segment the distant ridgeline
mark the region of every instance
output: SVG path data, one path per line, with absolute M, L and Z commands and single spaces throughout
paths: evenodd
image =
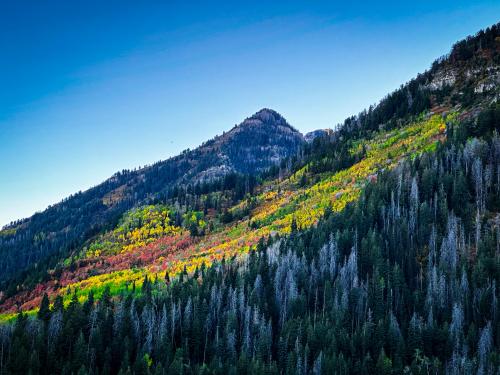
M 399 374 L 404 373 L 497 374 L 500 370 L 500 309 L 498 285 L 500 264 L 500 29 L 497 24 L 454 45 L 450 53 L 433 63 L 432 68 L 390 94 L 378 104 L 346 120 L 333 131 L 317 131 L 304 138 L 273 110 L 262 110 L 228 132 L 193 150 L 143 169 L 119 173 L 97 187 L 71 197 L 35 216 L 7 227 L 0 232 L 0 312 L 0 373 L 136 373 L 140 374 L 221 373 L 318 374 L 353 373 Z

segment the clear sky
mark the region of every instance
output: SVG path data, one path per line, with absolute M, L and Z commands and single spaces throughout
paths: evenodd
M 89 188 L 121 169 L 131 169 L 172 156 L 187 148 L 192 148 L 238 123 L 263 107 L 274 108 L 302 132 L 333 126 L 349 115 L 355 114 L 428 67 L 434 59 L 446 53 L 454 42 L 498 21 L 499 1 L 342 1 L 227 1 L 223 2 L 169 1 L 0 1 L 0 225 L 32 214 L 72 193 Z

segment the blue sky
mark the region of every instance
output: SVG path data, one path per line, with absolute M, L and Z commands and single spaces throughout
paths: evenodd
M 274 108 L 301 132 L 330 127 L 382 98 L 387 93 L 429 67 L 434 59 L 448 52 L 454 42 L 498 21 L 500 5 L 497 1 L 458 1 L 360 2 L 282 1 L 265 2 L 123 1 L 16 1 L 0 3 L 0 225 L 32 214 L 77 191 L 89 188 L 121 169 L 137 167 L 167 158 L 223 132 L 263 107 Z

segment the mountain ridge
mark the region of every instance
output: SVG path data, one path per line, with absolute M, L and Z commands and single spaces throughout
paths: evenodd
M 1 281 L 20 271 L 7 272 L 15 262 L 22 270 L 42 259 L 45 252 L 62 254 L 76 249 L 99 232 L 113 227 L 124 212 L 140 202 L 146 204 L 169 194 L 168 187 L 178 184 L 205 183 L 233 172 L 252 173 L 263 170 L 287 155 L 279 147 L 267 149 L 267 163 L 261 164 L 248 158 L 249 139 L 253 142 L 255 138 L 245 137 L 246 129 L 263 120 L 271 120 L 274 129 L 286 128 L 283 139 L 292 150 L 288 156 L 292 156 L 305 141 L 303 136 L 286 122 L 277 112 L 264 108 L 234 127 L 229 131 L 210 140 L 193 150 L 187 150 L 179 155 L 135 171 L 126 170 L 119 172 L 95 187 L 70 197 L 29 218 L 5 227 L 0 236 L 0 251 L 7 253 L 0 260 Z M 492 102 L 491 92 L 495 93 L 495 85 L 480 86 L 491 69 L 497 70 L 499 44 L 493 36 L 498 26 L 494 25 L 487 34 L 483 30 L 474 37 L 456 43 L 449 55 L 435 61 L 430 69 L 386 96 L 378 105 L 346 120 L 327 142 L 343 139 L 350 134 L 371 132 L 381 129 L 395 128 L 401 120 L 394 121 L 403 113 L 408 113 L 412 116 L 439 105 L 443 108 L 452 108 L 459 100 L 469 105 L 472 97 L 485 98 Z M 242 144 L 220 153 L 225 140 L 235 138 L 239 133 L 243 134 Z M 446 72 L 454 70 L 454 79 L 436 84 Z M 234 166 L 234 162 L 243 159 L 251 162 L 241 170 Z M 14 252 L 7 250 L 17 241 L 24 243 L 19 251 Z M 60 222 L 59 215 L 69 210 L 73 212 L 64 222 Z M 263 130 L 260 140 L 266 142 L 274 140 Z M 79 228 L 68 241 L 68 228 Z M 34 220 L 36 224 L 28 229 Z M 255 151 L 262 155 L 261 149 Z M 204 162 L 196 164 L 197 159 Z
M 16 254 L 10 253 L 0 261 L 0 282 L 5 280 L 13 272 L 19 272 L 19 264 L 22 269 L 43 259 L 48 246 L 50 254 L 68 251 L 79 246 L 87 239 L 116 221 L 124 211 L 141 201 L 150 201 L 163 194 L 168 194 L 168 190 L 175 185 L 207 183 L 233 173 L 254 175 L 280 162 L 281 159 L 295 154 L 304 142 L 302 134 L 290 126 L 283 117 L 276 112 L 268 109 L 263 109 L 222 135 L 217 136 L 192 150 L 186 150 L 180 154 L 136 170 L 125 170 L 118 172 L 103 182 L 85 191 L 74 194 L 32 216 L 7 225 L 0 232 L 0 252 L 5 252 L 17 241 L 24 243 Z M 78 229 L 70 242 L 66 240 L 68 226 Z M 19 262 L 15 270 L 11 270 L 11 263 Z M 66 219 L 60 220 L 59 215 L 64 215 Z M 60 241 L 64 241 L 66 245 L 62 246 Z
M 383 98 L 379 103 L 347 119 L 328 137 L 321 136 L 258 176 L 231 174 L 214 181 L 180 185 L 152 197 L 146 194 L 161 191 L 161 173 L 138 177 L 143 180 L 133 192 L 147 198 L 130 202 L 130 208 L 117 211 L 117 218 L 74 247 L 54 256 L 54 263 L 38 263 L 27 273 L 0 285 L 0 324 L 0 373 L 100 373 L 175 374 L 184 373 L 349 374 L 495 374 L 500 366 L 500 169 L 500 108 L 496 69 L 500 64 L 500 23 L 454 45 L 447 58 L 437 60 L 430 69 Z M 264 112 L 227 137 L 233 138 L 267 117 L 276 131 L 273 112 Z M 216 138 L 198 153 L 208 156 L 223 148 Z M 177 160 L 189 162 L 194 154 L 185 153 Z M 235 141 L 239 149 L 248 146 L 245 138 Z M 452 67 L 455 71 L 453 80 L 446 71 Z M 112 204 L 121 205 L 128 200 L 118 199 Z

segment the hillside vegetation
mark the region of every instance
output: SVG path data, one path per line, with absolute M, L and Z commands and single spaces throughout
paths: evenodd
M 17 278 L 19 285 L 26 277 L 31 278 L 48 268 L 55 267 L 60 260 L 77 251 L 89 240 L 102 232 L 113 228 L 127 210 L 142 205 L 146 205 L 173 194 L 187 184 L 204 183 L 210 185 L 210 181 L 230 175 L 245 175 L 249 180 L 258 173 L 278 164 L 282 159 L 295 154 L 304 142 L 302 135 L 288 124 L 284 118 L 272 110 L 263 109 L 222 135 L 215 137 L 193 150 L 186 150 L 179 155 L 143 168 L 121 171 L 102 183 L 86 191 L 77 193 L 31 217 L 11 224 L 0 231 L 0 291 L 13 284 L 11 278 Z M 252 182 L 248 182 L 246 189 L 250 188 Z
M 260 193 L 228 209 L 235 217 L 239 211 L 248 212 L 247 216 L 239 220 L 225 224 L 218 221 L 215 215 L 204 216 L 202 212 L 187 212 L 183 214 L 182 227 L 171 225 L 175 213 L 163 205 L 142 206 L 131 210 L 125 214 L 116 228 L 102 235 L 83 250 L 83 259 L 65 261 L 66 266 L 48 283 L 40 284 L 26 295 L 18 295 L 10 301 L 4 302 L 4 307 L 10 306 L 17 308 L 19 301 L 24 310 L 38 306 L 43 291 L 51 296 L 61 292 L 69 298 L 73 289 L 79 296 L 86 296 L 91 290 L 99 297 L 106 286 L 115 293 L 128 290 L 134 282 L 139 285 L 146 275 L 152 279 L 163 276 L 167 271 L 171 278 L 186 269 L 189 274 L 203 265 L 210 266 L 215 261 L 245 254 L 261 239 L 290 233 L 292 226 L 303 229 L 317 223 L 327 210 L 340 211 L 349 203 L 359 198 L 363 188 L 371 180 L 376 180 L 377 173 L 385 169 L 393 169 L 405 157 L 413 158 L 424 152 L 433 151 L 439 141 L 444 139 L 446 130 L 445 119 L 438 114 L 426 119 L 419 119 L 407 126 L 388 132 L 383 131 L 375 133 L 372 139 L 363 139 L 353 142 L 349 152 L 354 158 L 350 167 L 334 172 L 315 174 L 308 173 L 309 163 L 282 181 L 273 180 L 263 185 Z M 187 230 L 204 232 L 193 239 Z M 451 113 L 447 117 L 448 123 L 452 123 L 456 115 Z M 56 281 L 61 288 L 54 287 Z M 304 179 L 314 182 L 308 184 Z
M 0 306 L 4 323 L 0 325 L 0 374 L 49 373 L 172 374 L 370 374 L 497 374 L 500 370 L 500 307 L 498 285 L 500 275 L 500 112 L 498 84 L 500 80 L 500 31 L 497 25 L 456 44 L 450 54 L 436 61 L 431 69 L 387 96 L 379 104 L 348 119 L 332 133 L 325 133 L 260 173 L 231 173 L 179 183 L 145 200 L 135 202 L 66 251 L 30 267 L 33 273 L 19 273 L 6 280 Z M 23 222 L 2 230 L 2 237 L 13 239 Z M 279 119 L 283 134 L 293 134 L 293 129 Z M 268 117 L 268 109 L 260 119 L 251 118 L 249 126 Z

